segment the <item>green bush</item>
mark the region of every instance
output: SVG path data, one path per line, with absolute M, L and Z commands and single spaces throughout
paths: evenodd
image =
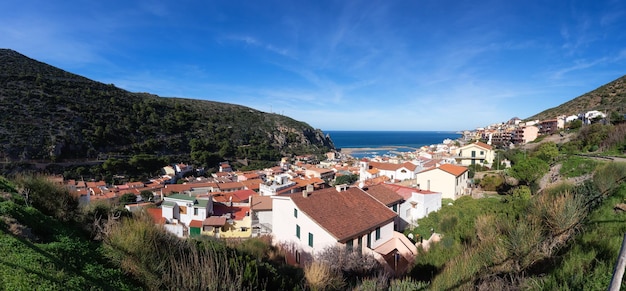
M 497 175 L 489 174 L 485 176 L 480 181 L 480 185 L 483 190 L 490 191 L 495 191 L 499 189 L 504 183 L 504 179 L 501 175 Z
M 62 221 L 69 221 L 75 218 L 78 213 L 78 200 L 73 196 L 69 192 L 66 188 L 61 185 L 56 185 L 51 182 L 44 176 L 19 176 L 16 181 L 17 187 L 25 198 L 27 202 L 45 214 L 50 215 Z

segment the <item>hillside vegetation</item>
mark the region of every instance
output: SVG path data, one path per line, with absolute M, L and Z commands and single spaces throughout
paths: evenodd
M 283 155 L 310 153 L 322 153 L 334 148 L 332 141 L 319 130 L 315 130 L 306 124 L 281 115 L 266 113 L 239 105 L 207 101 L 176 98 L 164 98 L 145 93 L 132 93 L 118 88 L 111 84 L 99 83 L 34 60 L 8 49 L 0 49 L 0 157 L 3 162 L 26 162 L 33 161 L 54 162 L 103 158 L 139 154 L 193 158 L 197 164 L 209 164 L 224 159 L 242 159 L 268 161 L 276 161 Z
M 598 110 L 603 112 L 610 116 L 611 114 L 618 115 L 623 115 L 626 111 L 626 76 L 623 76 L 590 92 L 584 94 L 560 105 L 543 111 L 526 119 L 533 120 L 537 119 L 542 120 L 555 118 L 560 115 L 575 115 L 592 110 Z
M 508 150 L 502 154 L 512 161 L 512 167 L 504 171 L 492 171 L 475 182 L 492 186 L 499 193 L 480 199 L 465 197 L 444 205 L 442 209 L 419 221 L 419 226 L 411 231 L 415 236 L 428 238 L 432 230 L 442 235 L 442 240 L 418 257 L 411 275 L 414 280 L 428 282 L 433 290 L 607 290 L 626 229 L 626 164 L 614 158 L 597 160 L 592 157 L 610 154 L 622 154 L 626 140 L 626 124 L 612 125 L 593 124 L 582 128 L 568 141 L 558 144 L 552 141 L 543 142 L 529 150 Z

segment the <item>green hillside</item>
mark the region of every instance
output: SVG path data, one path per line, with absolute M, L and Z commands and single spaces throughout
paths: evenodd
M 9 49 L 0 49 L 0 156 L 3 162 L 32 161 L 65 161 L 77 159 L 93 159 L 115 155 L 152 154 L 160 156 L 195 156 L 198 164 L 224 159 L 274 160 L 283 155 L 307 153 L 321 153 L 335 147 L 332 141 L 319 130 L 314 129 L 307 124 L 281 115 L 266 113 L 239 105 L 207 101 L 176 98 L 165 98 L 145 93 L 132 93 L 118 88 L 111 84 L 103 84 L 62 70 L 29 58 Z
M 598 110 L 609 114 L 622 114 L 626 113 L 626 75 L 619 78 L 590 92 L 584 94 L 558 106 L 548 109 L 526 119 L 533 120 L 537 119 L 541 120 L 554 118 L 559 115 L 576 115 L 583 112 L 593 110 Z

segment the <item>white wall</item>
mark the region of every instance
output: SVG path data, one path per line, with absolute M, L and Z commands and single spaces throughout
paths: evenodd
M 405 224 L 410 224 L 417 225 L 416 222 L 417 220 L 427 216 L 429 213 L 437 211 L 441 208 L 441 204 L 442 194 L 440 193 L 424 194 L 413 192 L 411 197 L 403 203 L 400 207 L 400 212 L 399 214 Z M 414 208 L 412 202 L 417 203 Z
M 416 180 L 419 185 L 421 189 L 425 189 L 429 191 L 438 192 L 442 192 L 442 198 L 456 199 L 455 193 L 456 191 L 456 186 L 455 177 L 451 174 L 439 169 L 435 169 L 427 171 L 421 172 L 416 175 Z
M 272 219 L 272 211 L 268 210 L 264 210 L 266 211 L 256 211 L 256 213 L 259 223 L 270 224 L 270 226 L 273 222 Z
M 289 197 L 277 196 L 272 196 L 273 201 L 272 220 L 272 231 L 275 244 L 286 243 L 288 244 L 293 243 L 302 251 L 314 255 L 329 246 L 333 246 L 337 245 L 337 240 L 320 227 L 309 217 L 304 213 L 298 209 L 298 218 L 294 217 L 294 208 L 297 209 L 296 205 Z M 309 233 L 313 233 L 313 247 L 309 247 Z M 300 239 L 296 235 L 296 225 L 300 225 Z

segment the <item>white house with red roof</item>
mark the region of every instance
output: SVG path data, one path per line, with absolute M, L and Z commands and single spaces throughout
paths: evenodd
M 195 229 L 190 229 L 192 222 L 201 224 L 203 220 L 210 216 L 213 212 L 213 203 L 210 197 L 204 199 L 182 194 L 174 194 L 163 198 L 165 199 L 161 205 L 162 217 L 166 219 L 165 229 L 180 237 L 184 237 L 191 235 L 200 234 L 200 228 Z
M 273 218 L 272 222 L 273 232 L 273 243 L 279 245 L 288 252 L 295 263 L 300 264 L 310 260 L 329 247 L 343 247 L 373 255 L 390 271 L 401 273 L 411 265 L 417 253 L 416 247 L 402 234 L 394 231 L 394 219 L 398 216 L 391 209 L 358 187 L 342 188 L 326 188 L 311 192 L 304 191 L 300 194 L 272 196 Z
M 441 192 L 443 198 L 456 199 L 464 195 L 470 194 L 468 186 L 468 169 L 467 167 L 450 164 L 443 164 L 438 167 L 434 167 L 420 172 L 416 175 L 416 183 L 420 189 L 424 189 L 428 191 Z
M 440 192 L 429 191 L 415 188 L 392 184 L 383 184 L 383 187 L 387 188 L 401 196 L 403 200 L 398 209 L 399 216 L 401 220 L 400 229 L 404 229 L 408 226 L 418 226 L 417 220 L 426 217 L 429 213 L 438 211 L 442 205 L 442 193 Z
M 494 151 L 491 145 L 476 141 L 478 142 L 468 144 L 459 148 L 458 151 L 458 155 L 455 159 L 462 165 L 467 166 L 477 164 L 481 165 L 486 164 L 492 165 L 494 158 Z
M 364 181 L 371 178 L 375 178 L 379 176 L 385 176 L 392 180 L 405 180 L 414 179 L 416 175 L 422 168 L 415 164 L 410 162 L 398 163 L 392 163 L 376 162 L 363 160 L 359 163 L 360 169 L 360 180 Z

